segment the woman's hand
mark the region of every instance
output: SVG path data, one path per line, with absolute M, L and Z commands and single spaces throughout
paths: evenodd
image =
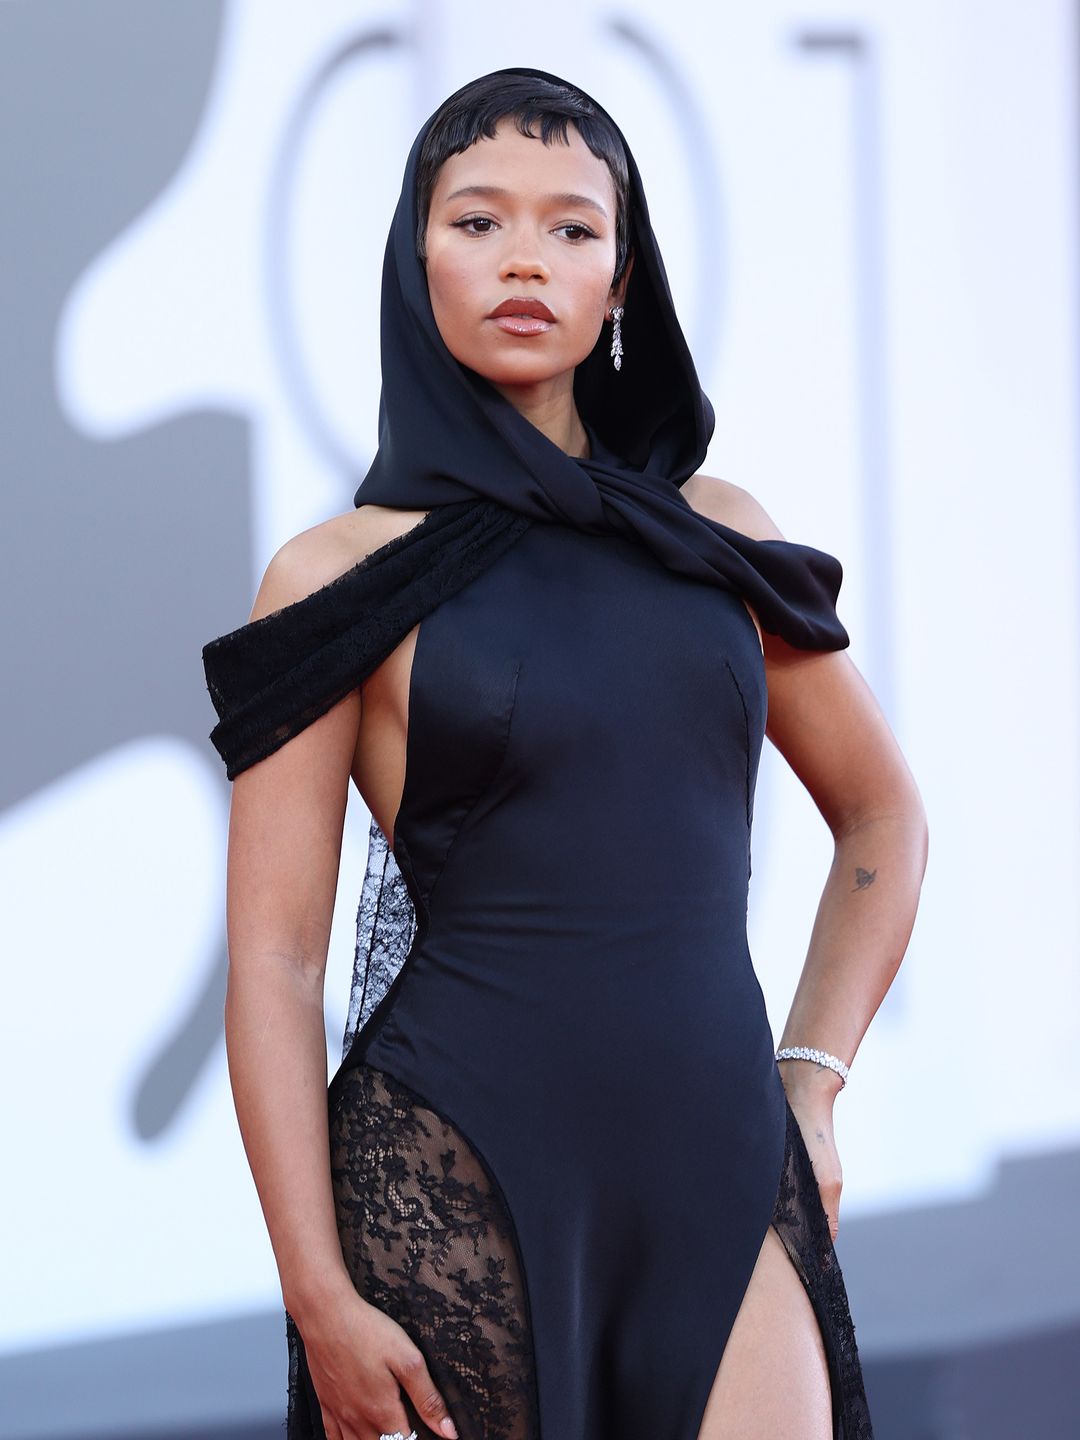
M 839 1210 L 843 1175 L 833 1131 L 833 1104 L 841 1082 L 831 1070 L 825 1070 L 826 1080 L 814 1073 L 804 1081 L 789 1079 L 784 1082 L 788 1101 L 797 1121 L 813 1167 L 823 1206 L 828 1219 L 831 1237 L 835 1243 L 839 1225 Z M 807 1062 L 797 1061 L 793 1062 L 783 1061 L 782 1065 L 807 1066 Z
M 404 1388 L 422 1422 L 437 1433 L 456 1440 L 457 1432 L 445 1403 L 431 1377 L 421 1351 L 399 1324 L 353 1291 L 320 1306 L 297 1323 L 320 1406 L 327 1440 L 378 1440 L 378 1435 L 398 1431 L 407 1436 L 412 1428 L 400 1392 Z

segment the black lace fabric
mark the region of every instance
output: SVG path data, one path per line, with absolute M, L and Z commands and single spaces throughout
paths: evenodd
M 410 950 L 417 926 L 415 907 L 386 836 L 373 817 L 370 822 L 367 859 L 357 916 L 355 949 L 348 1015 L 343 1040 L 342 1059 L 347 1058 L 357 1032 L 367 1021 L 396 978 Z
M 494 1177 L 460 1131 L 394 1076 L 363 1063 L 348 1070 L 330 1124 L 331 1168 L 338 1227 L 347 1268 L 362 1297 L 397 1321 L 418 1345 L 464 1440 L 541 1440 L 525 1276 L 511 1217 Z M 874 1440 L 846 1290 L 809 1155 L 794 1113 L 788 1104 L 785 1153 L 772 1221 L 806 1289 L 823 1337 L 832 1389 L 833 1440 Z M 286 1315 L 289 1374 L 287 1440 L 326 1440 L 319 1405 L 307 1367 L 302 1338 L 291 1316 Z M 401 1392 L 410 1425 L 423 1440 L 434 1435 Z
M 846 1290 L 810 1156 L 794 1113 L 788 1103 L 785 1154 L 772 1224 L 781 1238 L 810 1298 L 826 1348 L 832 1392 L 833 1440 L 873 1440 L 873 1432 Z
M 225 763 L 229 781 L 278 749 L 328 711 L 376 669 L 420 619 L 483 572 L 529 529 L 530 519 L 493 502 L 471 500 L 433 507 L 421 522 L 372 551 L 342 575 L 303 598 L 208 642 L 201 651 L 207 690 L 219 718 L 209 737 Z
M 466 1138 L 411 1090 L 386 1073 L 362 1063 L 348 1070 L 330 1120 L 331 1168 L 338 1226 L 346 1265 L 360 1296 L 400 1324 L 422 1350 L 431 1375 L 455 1420 L 461 1440 L 539 1440 L 534 1366 L 525 1284 L 511 1218 L 496 1182 Z M 302 1357 L 302 1339 L 289 1318 L 290 1387 L 287 1440 L 325 1440 L 320 1412 Z M 417 1415 L 406 1392 L 401 1393 L 410 1424 L 422 1438 L 436 1435 Z

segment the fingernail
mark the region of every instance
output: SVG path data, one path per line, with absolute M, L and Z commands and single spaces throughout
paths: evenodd
M 446 1417 L 440 1424 L 440 1428 L 443 1434 L 451 1438 L 449 1440 L 457 1440 L 457 1432 L 454 1423 L 450 1417 Z

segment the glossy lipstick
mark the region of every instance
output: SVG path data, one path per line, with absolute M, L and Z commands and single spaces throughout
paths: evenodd
M 502 302 L 488 315 L 499 327 L 509 333 L 526 336 L 544 333 L 557 323 L 551 311 L 542 301 L 527 297 L 515 297 Z

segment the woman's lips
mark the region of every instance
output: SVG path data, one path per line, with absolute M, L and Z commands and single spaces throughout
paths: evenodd
M 523 336 L 531 336 L 545 332 L 553 328 L 554 322 L 530 315 L 522 314 L 507 314 L 490 317 L 492 322 L 508 333 Z
M 543 301 L 534 296 L 508 297 L 497 306 L 488 317 L 507 333 L 522 336 L 531 336 L 544 333 L 556 322 L 556 318 Z

